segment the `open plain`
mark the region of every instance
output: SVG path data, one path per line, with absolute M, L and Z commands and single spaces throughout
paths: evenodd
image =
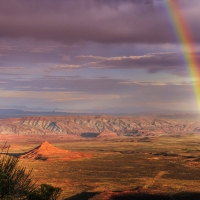
M 20 157 L 20 164 L 24 166 L 28 169 L 33 169 L 32 175 L 38 184 L 45 183 L 51 184 L 62 188 L 60 199 L 71 200 L 85 199 L 96 200 L 141 199 L 170 199 L 174 200 L 195 199 L 200 199 L 200 137 L 199 133 L 194 131 L 180 130 L 179 127 L 171 127 L 172 131 L 165 131 L 160 127 L 161 132 L 155 130 L 156 134 L 151 130 L 151 134 L 147 134 L 145 131 L 139 130 L 143 134 L 121 135 L 119 134 L 115 137 L 111 137 L 115 134 L 109 134 L 108 130 L 102 133 L 107 137 L 95 137 L 91 134 L 87 137 L 72 137 L 68 134 L 30 134 L 26 135 L 22 134 L 0 134 L 1 146 L 6 141 L 10 145 L 9 154 L 18 156 L 23 155 L 37 147 L 45 140 L 55 147 L 55 149 L 59 148 L 61 152 L 70 152 L 70 158 L 66 159 L 67 154 L 63 157 L 53 153 L 48 155 L 43 159 L 34 159 L 24 156 Z M 198 128 L 198 121 L 194 122 L 179 120 L 179 124 L 192 129 L 194 123 Z M 72 156 L 78 153 L 81 155 L 89 155 L 76 158 Z M 30 128 L 27 124 L 25 128 Z M 175 128 L 179 131 L 173 131 Z M 159 121 L 158 119 L 153 121 Z

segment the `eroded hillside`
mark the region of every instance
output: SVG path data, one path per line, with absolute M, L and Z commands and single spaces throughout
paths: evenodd
M 104 131 L 113 132 L 120 136 L 125 135 L 129 136 L 132 135 L 154 135 L 166 133 L 195 132 L 200 132 L 200 121 L 180 120 L 161 119 L 149 117 L 124 117 L 102 116 L 86 116 L 74 117 L 76 116 L 68 117 L 61 117 L 30 117 L 11 119 L 4 119 L 0 120 L 0 134 L 9 134 L 44 135 L 48 135 L 52 134 L 61 135 L 65 134 L 81 136 L 87 135 L 87 133 L 90 138 L 91 135 L 96 136 Z

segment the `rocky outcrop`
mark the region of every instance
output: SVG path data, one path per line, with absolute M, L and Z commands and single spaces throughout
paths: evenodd
M 19 157 L 21 158 L 32 159 L 41 160 L 45 160 L 54 158 L 58 159 L 60 158 L 69 160 L 85 158 L 89 158 L 90 156 L 89 154 L 77 152 L 71 152 L 67 150 L 61 149 L 54 146 L 48 142 L 46 141 L 45 141 L 37 147 L 24 154 Z
M 36 159 L 42 157 L 40 158 L 52 155 L 61 154 L 65 154 L 69 152 L 66 150 L 55 147 L 48 142 L 46 141 L 45 141 L 37 147 L 31 150 L 23 155 L 20 156 L 20 158 L 27 158 Z
M 111 138 L 115 138 L 119 136 L 114 132 L 106 131 L 104 131 L 100 133 L 97 137 L 97 138 L 102 139 Z

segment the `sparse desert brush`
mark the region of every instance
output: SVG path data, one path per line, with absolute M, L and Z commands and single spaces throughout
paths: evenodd
M 44 184 L 43 184 L 38 187 L 33 180 L 31 175 L 32 171 L 33 170 L 28 170 L 24 167 L 23 167 L 18 164 L 19 160 L 18 158 L 4 154 L 1 153 L 0 156 L 0 199 L 7 200 L 5 199 L 14 200 L 14 199 L 23 200 L 57 200 L 61 192 L 61 188 L 56 188 L 50 185 Z
M 46 184 L 41 184 L 37 189 L 32 192 L 28 194 L 28 200 L 57 200 L 62 190 L 58 187 L 54 187 L 50 185 Z
M 0 197 L 1 199 L 5 199 L 6 197 L 11 196 L 16 199 L 16 198 L 21 197 L 25 198 L 27 194 L 31 192 L 35 189 L 35 185 L 32 180 L 31 173 L 32 172 L 25 169 L 27 168 L 19 166 L 18 163 L 19 162 L 18 158 L 4 154 L 1 154 L 0 157 Z

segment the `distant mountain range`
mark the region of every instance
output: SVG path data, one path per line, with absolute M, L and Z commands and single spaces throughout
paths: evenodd
M 29 116 L 65 116 L 74 115 L 74 113 L 61 112 L 49 111 L 26 111 L 18 109 L 0 109 L 0 118 L 16 118 L 20 117 L 18 118 Z
M 193 118 L 198 118 L 200 115 L 197 113 L 186 111 L 169 111 L 169 110 L 165 112 L 166 111 L 158 112 L 160 111 L 143 112 L 123 113 L 81 113 L 71 112 L 51 111 L 41 109 L 40 112 L 37 108 L 37 111 L 32 110 L 12 109 L 0 109 L 0 119 L 13 118 L 17 118 L 26 117 L 31 116 L 29 117 L 40 116 L 96 116 L 100 115 L 115 116 L 155 116 L 163 118 L 190 118 L 195 119 Z
M 98 116 L 40 116 L 30 117 L 28 116 L 19 118 L 1 119 L 0 122 L 0 134 L 7 135 L 66 135 L 76 137 L 91 137 L 106 138 L 104 137 L 112 138 L 118 136 L 155 136 L 165 134 L 188 133 L 196 132 L 200 132 L 200 120 L 193 118 L 193 120 L 177 118 L 178 119 L 170 118 L 159 118 L 155 116 L 133 117 L 135 116 L 109 116 L 102 115 Z

